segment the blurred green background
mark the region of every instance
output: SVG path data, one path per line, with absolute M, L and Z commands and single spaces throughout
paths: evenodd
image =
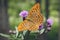
M 19 13 L 23 10 L 27 10 L 28 12 L 35 3 L 35 0 L 9 0 L 8 5 L 8 9 L 9 21 L 10 27 L 11 29 L 15 29 L 15 25 L 16 26 L 23 21 L 22 20 L 22 19 L 19 15 Z M 54 24 L 52 25 L 52 29 L 48 34 L 49 38 L 48 36 L 49 40 L 57 40 L 58 38 L 58 3 L 57 5 L 58 1 L 56 0 L 49 0 L 50 4 L 49 6 L 49 10 L 50 16 L 48 16 L 54 20 Z M 45 12 L 45 0 L 42 0 L 41 3 L 42 14 L 45 16 L 45 14 L 48 14 L 46 13 Z

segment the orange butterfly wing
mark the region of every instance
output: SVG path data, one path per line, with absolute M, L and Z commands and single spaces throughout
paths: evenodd
M 26 20 L 25 20 L 20 24 L 18 26 L 18 31 L 22 31 L 27 30 L 36 30 L 36 28 L 38 29 L 33 22 L 32 24 L 32 21 Z M 31 28 L 30 29 L 30 27 L 31 27 Z M 35 27 L 35 28 L 34 28 L 34 27 Z M 32 28 L 33 28 L 33 29 L 32 29 Z
M 43 22 L 43 17 L 41 13 L 40 12 L 40 4 L 38 3 L 34 5 L 30 11 L 26 19 L 27 20 L 25 20 L 20 24 L 18 25 L 18 29 L 19 31 L 28 30 L 33 31 L 38 29 L 39 27 Z
M 43 21 L 43 17 L 41 13 L 40 12 L 40 4 L 38 3 L 34 6 L 33 6 L 28 15 L 26 19 L 28 19 L 32 21 L 37 25 L 40 25 Z

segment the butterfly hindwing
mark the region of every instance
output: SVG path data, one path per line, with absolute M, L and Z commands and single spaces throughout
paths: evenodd
M 18 30 L 21 31 L 28 30 L 32 31 L 33 30 L 37 30 L 36 26 L 35 25 L 35 24 L 28 20 L 24 20 L 21 24 L 18 25 Z

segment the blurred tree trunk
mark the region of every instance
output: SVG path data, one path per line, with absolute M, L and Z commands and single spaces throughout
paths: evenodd
M 60 40 L 60 0 L 58 0 L 59 7 L 58 8 L 58 23 L 59 31 L 58 36 L 58 40 Z
M 3 33 L 8 34 L 9 32 L 8 33 L 9 29 L 8 19 L 7 8 L 7 3 L 8 5 L 7 0 L 0 0 L 0 33 Z M 0 40 L 9 40 L 7 38 L 3 37 L 0 36 Z
M 50 18 L 49 17 L 49 0 L 46 0 L 45 3 L 46 4 L 45 7 L 46 12 L 45 15 L 46 19 Z
M 36 2 L 37 3 L 41 3 L 41 0 L 35 0 Z

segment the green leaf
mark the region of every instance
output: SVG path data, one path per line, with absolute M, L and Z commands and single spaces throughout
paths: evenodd
M 16 31 L 16 39 L 19 33 L 17 29 L 17 26 L 15 27 Z
M 44 28 L 40 30 L 40 34 L 44 34 L 42 33 L 46 30 Z
M 5 37 L 10 38 L 10 35 L 5 34 L 1 33 L 0 34 L 1 36 Z

